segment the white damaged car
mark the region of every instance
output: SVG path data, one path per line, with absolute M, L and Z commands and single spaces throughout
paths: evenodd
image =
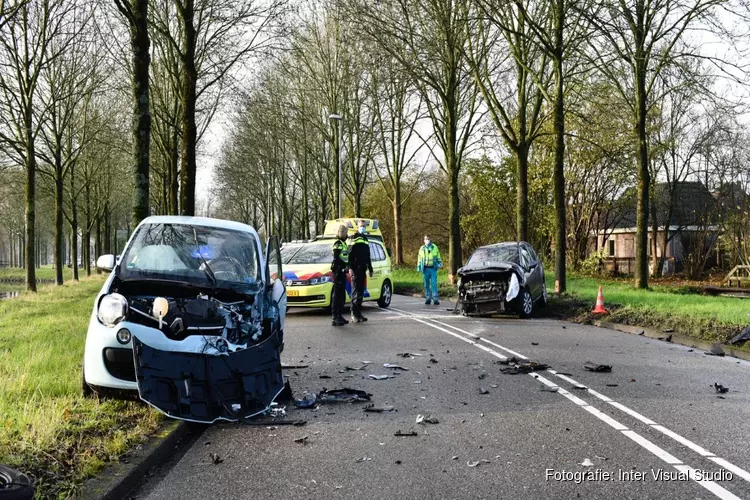
M 96 260 L 98 268 L 112 271 L 95 301 L 86 339 L 82 381 L 84 392 L 115 395 L 133 394 L 173 418 L 208 423 L 220 420 L 232 421 L 253 416 L 266 410 L 284 387 L 280 357 L 282 351 L 286 300 L 278 241 L 275 237 L 270 238 L 263 253 L 258 233 L 251 227 L 238 222 L 196 217 L 160 216 L 144 219 L 135 230 L 120 257 L 105 255 Z

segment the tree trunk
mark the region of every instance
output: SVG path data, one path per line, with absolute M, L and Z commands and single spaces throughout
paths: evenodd
M 179 203 L 178 199 L 179 187 L 179 179 L 178 175 L 179 165 L 179 152 L 177 147 L 178 141 L 178 133 L 175 126 L 173 130 L 172 140 L 170 142 L 171 148 L 169 158 L 169 214 L 174 215 L 179 215 Z
M 55 218 L 54 241 L 54 253 L 55 281 L 56 285 L 63 285 L 64 249 L 63 244 L 64 240 L 63 215 L 63 202 L 64 190 L 62 166 L 57 164 L 55 179 Z
M 77 216 L 74 212 L 71 223 L 71 256 L 73 272 L 73 280 L 78 282 L 79 278 L 78 257 L 78 231 Z
M 181 98 L 183 107 L 182 128 L 182 145 L 180 198 L 181 214 L 191 216 L 195 215 L 196 150 L 197 135 L 196 122 L 196 102 L 197 72 L 195 61 L 196 31 L 194 24 L 194 0 L 178 1 L 178 11 L 181 19 L 183 31 L 183 71 L 182 94 Z
M 148 0 L 131 0 L 130 7 L 132 18 L 130 28 L 132 52 L 132 67 L 133 116 L 132 131 L 134 143 L 134 188 L 132 216 L 133 225 L 136 225 L 149 215 L 149 160 L 151 125 L 151 117 L 149 107 L 149 76 L 150 56 L 149 49 L 150 43 L 148 31 Z
M 25 198 L 25 256 L 26 278 L 26 291 L 37 292 L 35 265 L 36 261 L 35 254 L 35 199 L 36 177 L 36 158 L 33 129 L 34 125 L 31 103 L 28 101 L 24 114 L 25 137 L 26 141 L 25 150 L 26 175 Z
M 394 249 L 393 254 L 394 260 L 394 264 L 398 265 L 404 262 L 403 256 L 402 239 L 403 238 L 402 231 L 402 210 L 403 210 L 401 198 L 401 186 L 399 181 L 394 186 L 393 214 L 394 218 Z
M 525 241 L 529 241 L 528 227 L 528 146 L 525 142 L 521 142 L 516 150 L 517 170 L 517 197 L 516 206 L 517 228 L 516 232 L 518 240 Z
M 657 205 L 655 199 L 652 199 L 650 208 L 652 220 L 652 242 L 650 248 L 651 248 L 652 256 L 651 261 L 653 270 L 652 275 L 658 278 L 661 274 L 661 270 L 658 261 L 657 253 L 658 245 L 658 222 Z M 669 222 L 668 218 L 664 225 L 668 226 Z
M 555 265 L 555 293 L 562 293 L 566 292 L 566 248 L 567 244 L 566 223 L 566 205 L 564 167 L 565 139 L 564 77 L 563 58 L 564 1 L 565 0 L 557 0 L 555 4 L 556 9 L 555 22 L 555 45 L 557 52 L 554 59 L 555 87 L 554 119 L 555 141 L 554 167 L 553 171 L 556 220 Z
M 635 288 L 648 288 L 648 258 L 647 254 L 649 197 L 650 177 L 648 154 L 646 117 L 646 93 L 645 70 L 643 60 L 639 55 L 643 51 L 636 48 L 636 80 L 635 84 L 636 102 L 635 126 L 638 146 L 637 199 L 635 257 Z

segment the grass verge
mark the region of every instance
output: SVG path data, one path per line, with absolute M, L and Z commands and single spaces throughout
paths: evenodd
M 674 286 L 670 285 L 654 286 L 647 290 L 635 289 L 631 282 L 598 279 L 572 276 L 568 278 L 568 292 L 562 296 L 551 298 L 551 310 L 570 320 L 586 322 L 602 318 L 589 314 L 598 294 L 598 287 L 602 285 L 606 308 L 611 312 L 606 318 L 610 322 L 662 329 L 670 329 L 702 340 L 725 343 L 750 323 L 750 299 L 708 296 L 695 293 L 696 287 Z M 547 274 L 547 286 L 549 290 L 554 290 L 554 275 Z
M 413 267 L 402 266 L 393 269 L 394 291 L 396 293 L 409 295 L 420 294 L 423 298 L 424 292 L 423 275 Z M 445 299 L 457 297 L 456 287 L 449 284 L 448 279 L 448 272 L 443 268 L 438 271 L 438 292 L 440 297 Z
M 23 471 L 33 477 L 36 483 L 38 498 L 65 498 L 74 496 L 86 478 L 95 474 L 109 461 L 117 460 L 136 443 L 144 442 L 159 426 L 163 416 L 151 408 L 137 402 L 86 399 L 81 396 L 81 369 L 86 331 L 95 296 L 102 284 L 102 277 L 92 277 L 79 283 L 71 282 L 61 287 L 42 286 L 37 294 L 24 293 L 16 298 L 0 301 L 0 420 L 0 462 Z
M 20 268 L 0 267 L 0 280 L 9 280 L 18 281 L 22 287 L 26 276 L 26 269 Z M 46 281 L 55 281 L 55 268 L 49 264 L 36 269 L 36 276 L 37 280 Z M 72 280 L 73 274 L 73 269 L 67 266 L 63 268 L 63 280 L 65 281 Z M 85 269 L 79 269 L 79 277 L 85 277 Z M 91 272 L 95 272 L 93 268 Z

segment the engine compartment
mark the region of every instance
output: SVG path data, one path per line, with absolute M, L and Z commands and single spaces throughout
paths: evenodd
M 486 315 L 506 312 L 508 308 L 506 296 L 510 287 L 510 281 L 515 272 L 511 270 L 504 270 L 500 271 L 485 271 L 463 274 L 460 279 L 459 286 L 459 298 L 464 314 L 469 315 Z

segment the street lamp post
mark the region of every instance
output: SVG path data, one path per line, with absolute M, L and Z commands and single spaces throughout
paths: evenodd
M 342 175 L 342 148 L 343 126 L 343 120 L 341 115 L 335 114 L 330 114 L 328 119 L 337 122 L 338 130 L 338 136 L 337 167 L 337 208 L 338 218 L 342 218 L 342 200 L 343 196 Z

